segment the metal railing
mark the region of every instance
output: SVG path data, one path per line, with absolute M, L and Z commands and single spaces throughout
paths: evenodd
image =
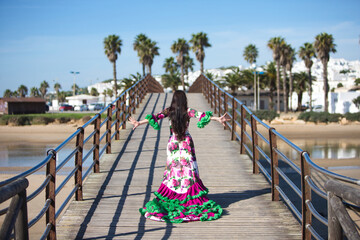
M 16 222 L 22 228 L 26 228 L 26 232 L 46 214 L 46 226 L 41 239 L 56 239 L 56 221 L 74 195 L 77 202 L 83 200 L 83 182 L 90 172 L 99 173 L 100 169 L 100 159 L 104 152 L 111 153 L 111 144 L 113 139 L 120 140 L 120 130 L 126 128 L 126 122 L 129 116 L 136 111 L 146 94 L 148 90 L 148 82 L 151 76 L 149 75 L 135 83 L 115 100 L 107 106 L 77 130 L 56 148 L 48 150 L 46 158 L 34 167 L 18 175 L 1 182 L 0 183 L 0 203 L 10 198 L 3 197 L 9 187 L 28 176 L 35 173 L 46 166 L 46 176 L 44 181 L 35 191 L 25 198 L 25 204 L 33 199 L 45 190 L 45 204 L 36 217 L 28 222 L 24 220 Z M 74 166 L 70 172 L 65 178 L 61 184 L 56 188 L 56 174 L 72 159 L 76 160 Z M 61 191 L 68 181 L 74 177 L 75 181 L 74 187 L 62 203 L 56 202 L 56 197 Z M 70 146 L 75 138 L 75 147 L 70 154 L 63 159 L 56 165 L 58 153 L 66 146 Z M 86 172 L 83 172 L 83 166 L 92 154 L 93 160 Z M 10 207 L 0 210 L 0 216 L 9 213 L 14 213 L 12 205 Z M 92 144 L 90 149 L 86 154 L 83 150 L 86 144 Z M 11 233 L 14 226 L 6 226 L 6 234 Z M 23 234 L 26 240 L 29 234 Z M 89 132 L 87 137 L 85 139 L 85 132 Z M 61 204 L 56 211 L 55 207 L 59 204 Z M 13 214 L 11 214 L 13 219 L 17 217 Z M 105 120 L 101 117 L 106 114 Z M 102 134 L 101 129 L 105 129 Z M 25 189 L 20 190 L 25 192 Z M 11 195 L 18 194 L 18 192 Z
M 340 175 L 329 171 L 315 164 L 310 158 L 308 152 L 304 151 L 252 113 L 250 109 L 243 103 L 220 87 L 213 81 L 209 79 L 204 75 L 200 75 L 199 79 L 202 83 L 201 88 L 203 94 L 213 109 L 215 114 L 221 115 L 227 113 L 231 119 L 226 125 L 224 129 L 229 129 L 231 132 L 231 140 L 239 141 L 240 145 L 240 154 L 246 154 L 252 159 L 254 175 L 261 172 L 271 185 L 271 195 L 273 201 L 278 201 L 282 198 L 297 219 L 302 225 L 302 239 L 310 239 L 313 237 L 317 239 L 322 239 L 327 237 L 328 230 L 327 207 L 327 193 L 324 186 L 327 179 L 335 179 L 344 182 L 356 185 L 360 185 L 360 180 Z M 286 154 L 280 150 L 280 144 L 288 146 L 291 150 L 291 154 Z M 326 231 L 317 230 L 321 224 L 326 227 Z M 322 183 L 313 175 L 322 175 Z M 350 205 L 357 211 L 359 211 L 359 206 Z M 318 223 L 313 224 L 314 220 Z

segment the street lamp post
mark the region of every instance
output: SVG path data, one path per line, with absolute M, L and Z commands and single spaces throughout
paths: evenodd
M 80 74 L 80 72 L 70 71 L 70 73 L 74 75 L 73 88 L 73 96 L 75 96 L 76 91 L 75 90 L 75 86 L 76 74 Z
M 260 80 L 260 75 L 264 74 L 264 72 L 260 71 L 256 73 L 258 73 L 257 91 L 258 97 L 258 103 L 257 105 L 258 109 L 256 110 L 260 109 L 260 86 L 259 88 Z

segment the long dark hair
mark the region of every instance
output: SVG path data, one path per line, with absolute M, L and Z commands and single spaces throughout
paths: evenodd
M 169 116 L 171 121 L 171 124 L 173 131 L 177 137 L 179 141 L 184 139 L 189 120 L 189 117 L 187 113 L 188 106 L 187 105 L 187 98 L 185 92 L 180 90 L 176 90 L 178 91 L 175 91 L 173 96 L 170 108 L 169 107 L 170 112 Z

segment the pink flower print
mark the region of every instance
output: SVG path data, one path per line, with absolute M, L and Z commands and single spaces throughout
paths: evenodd
M 206 117 L 206 113 L 204 112 L 203 112 L 200 117 L 199 120 L 200 121 L 205 115 Z
M 190 118 L 191 117 L 194 117 L 195 115 L 195 110 L 193 109 L 191 109 L 188 114 Z
M 179 185 L 178 181 L 176 179 L 172 179 L 172 185 L 175 187 Z
M 188 151 L 190 154 L 191 152 L 191 148 L 187 142 L 185 141 L 184 140 L 181 144 L 181 148 Z
M 178 177 L 182 177 L 182 175 L 183 175 L 181 170 L 180 170 L 176 172 L 177 176 Z
M 180 161 L 181 165 L 186 166 L 188 164 L 186 159 L 185 158 L 181 158 Z
M 190 145 L 190 137 L 186 136 L 188 137 L 185 137 L 185 140 L 188 145 Z
M 193 177 L 193 172 L 190 170 L 189 169 L 188 174 L 188 175 L 186 176 Z
M 190 184 L 191 183 L 189 179 L 184 179 L 183 181 L 183 185 L 184 187 L 188 187 Z
M 166 116 L 165 115 L 161 113 L 157 115 L 157 116 L 158 119 L 162 119 Z

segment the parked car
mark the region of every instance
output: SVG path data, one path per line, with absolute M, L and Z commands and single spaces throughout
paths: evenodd
M 74 107 L 74 110 L 77 111 L 88 111 L 89 110 L 88 105 L 84 104 L 82 105 L 78 105 Z
M 88 109 L 91 111 L 95 111 L 100 110 L 104 108 L 103 105 L 104 104 L 98 103 L 91 103 L 90 105 L 89 103 Z
M 73 111 L 73 109 L 74 111 L 73 106 L 67 104 L 63 104 L 59 107 L 59 111 Z

